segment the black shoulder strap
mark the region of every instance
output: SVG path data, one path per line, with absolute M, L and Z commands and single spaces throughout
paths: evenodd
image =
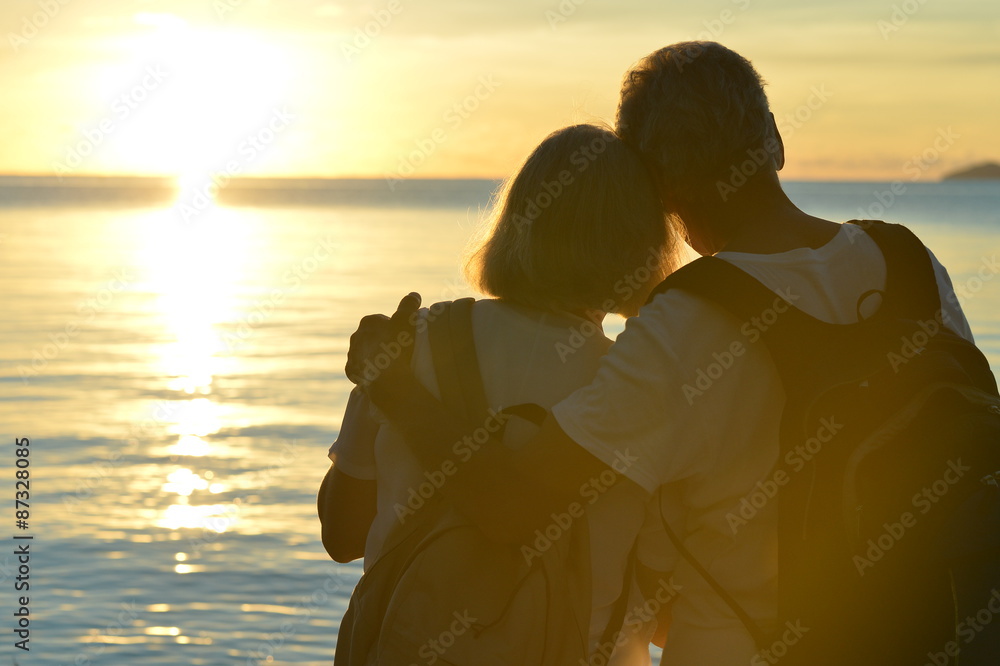
M 854 220 L 850 222 L 866 232 L 878 245 L 885 259 L 887 275 L 885 300 L 893 309 L 895 315 L 910 318 L 932 317 L 941 306 L 936 277 L 928 252 L 920 240 L 905 226 L 871 220 Z M 684 289 L 714 301 L 744 320 L 748 320 L 773 306 L 776 294 L 760 282 L 737 267 L 716 257 L 702 257 L 676 271 L 657 286 L 647 300 L 647 304 L 657 295 L 673 288 Z
M 679 288 L 716 303 L 760 333 L 786 387 L 809 384 L 818 377 L 850 371 L 851 364 L 845 364 L 838 355 L 824 354 L 822 350 L 851 348 L 858 365 L 866 365 L 879 354 L 871 342 L 878 334 L 877 328 L 832 324 L 821 321 L 791 305 L 785 307 L 781 296 L 736 266 L 716 257 L 702 257 L 676 271 L 653 290 L 647 302 L 669 289 Z M 900 225 L 869 221 L 854 221 L 877 243 L 885 258 L 887 279 L 883 302 L 887 315 L 907 319 L 934 318 L 941 306 L 934 272 L 927 249 L 909 230 Z M 763 320 L 764 327 L 755 323 Z
M 442 304 L 437 315 L 432 311 L 429 316 L 428 333 L 434 367 L 442 402 L 462 414 L 465 419 L 471 422 L 482 422 L 488 410 L 488 403 L 484 390 L 474 342 L 472 326 L 472 306 L 475 299 L 468 298 Z
M 475 299 L 466 298 L 441 304 L 442 312 L 430 322 L 428 328 L 430 338 L 432 355 L 442 400 L 446 405 L 452 405 L 462 413 L 480 422 L 488 412 L 489 406 L 477 357 L 472 324 L 472 310 Z M 549 413 L 546 409 L 534 403 L 524 403 L 503 408 L 501 412 L 509 416 L 515 416 L 540 426 Z
M 907 228 L 901 225 L 869 220 L 852 220 L 848 223 L 859 226 L 876 242 L 885 260 L 887 273 L 884 303 L 894 315 L 909 319 L 924 319 L 934 317 L 941 306 L 936 277 L 929 253 L 921 241 Z
M 734 265 L 716 257 L 702 257 L 688 264 L 669 276 L 654 289 L 646 303 L 669 289 L 682 289 L 717 304 L 741 320 L 740 330 L 747 326 L 752 327 L 761 334 L 783 379 L 787 383 L 797 376 L 805 356 L 815 354 L 816 345 L 803 346 L 803 340 L 818 340 L 823 336 L 828 325 L 799 310 L 758 280 Z M 791 298 L 796 295 L 786 292 Z
M 452 303 L 450 318 L 452 352 L 457 364 L 459 382 L 463 391 L 468 415 L 479 423 L 483 420 L 489 408 L 476 351 L 472 319 L 474 298 L 463 298 Z
M 427 329 L 431 354 L 441 401 L 449 408 L 456 411 L 466 422 L 481 421 L 485 418 L 485 406 L 481 417 L 472 412 L 483 394 L 482 383 L 472 385 L 469 378 L 470 372 L 478 377 L 479 369 L 472 342 L 460 342 L 464 337 L 471 341 L 471 299 L 463 299 L 470 302 L 465 304 L 461 301 L 441 303 L 432 307 L 427 320 Z M 396 548 L 405 546 L 414 535 L 421 539 L 435 528 L 446 507 L 439 494 L 435 494 L 416 512 L 416 516 L 406 521 L 396 521 L 387 535 L 379 558 L 368 570 L 373 569 L 384 561 L 392 561 L 391 555 Z M 471 357 L 468 351 L 471 344 Z M 482 396 L 482 405 L 486 404 Z
M 435 375 L 441 400 L 446 405 L 454 409 L 458 408 L 464 416 L 466 412 L 462 389 L 458 379 L 458 371 L 452 349 L 450 318 L 452 302 L 445 302 L 431 308 L 428 317 L 428 338 Z
M 671 527 L 662 512 L 662 494 L 658 494 L 657 499 L 659 506 L 661 521 L 668 537 L 678 552 L 698 573 L 730 608 L 745 627 L 750 634 L 758 648 L 765 648 L 769 642 L 766 635 L 743 608 L 689 551 L 681 539 Z
M 755 317 L 759 317 L 762 312 L 773 306 L 778 295 L 756 279 L 734 265 L 716 257 L 706 255 L 684 266 L 670 275 L 655 288 L 647 299 L 647 304 L 659 294 L 674 288 L 680 288 L 716 302 L 740 318 L 748 321 Z

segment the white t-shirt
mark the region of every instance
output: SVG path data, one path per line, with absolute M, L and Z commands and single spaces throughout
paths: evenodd
M 486 396 L 493 410 L 524 403 L 535 403 L 547 409 L 593 379 L 601 358 L 611 345 L 598 325 L 568 313 L 548 313 L 491 300 L 482 300 L 473 307 L 473 330 Z M 365 568 L 376 560 L 387 535 L 397 522 L 400 509 L 408 506 L 409 491 L 425 481 L 421 467 L 396 429 L 371 411 L 366 398 L 355 389 L 346 411 L 344 424 L 329 454 L 339 470 L 358 479 L 377 479 L 377 513 L 366 540 Z M 607 624 L 612 609 L 621 592 L 627 557 L 643 522 L 645 494 L 633 485 L 620 483 L 600 495 L 589 493 L 579 501 L 587 510 L 591 547 L 591 563 L 593 571 L 591 645 L 595 646 Z M 439 395 L 425 326 L 418 325 L 412 364 L 417 377 L 435 396 Z M 511 447 L 521 445 L 537 432 L 537 427 L 521 419 L 508 420 L 503 441 Z M 430 311 L 422 309 L 419 316 L 426 319 Z
M 784 397 L 781 381 L 762 341 L 742 322 L 718 306 L 676 289 L 657 296 L 632 319 L 602 362 L 596 380 L 552 409 L 563 430 L 580 445 L 609 464 L 625 448 L 639 458 L 624 474 L 652 494 L 651 504 L 662 502 L 663 514 L 694 556 L 752 617 L 765 626 L 776 620 L 777 542 L 777 502 L 767 502 L 745 525 L 731 520 L 743 501 L 771 476 L 778 458 L 778 432 Z M 846 224 L 830 242 L 817 249 L 801 248 L 777 254 L 722 253 L 718 254 L 779 293 L 789 295 L 795 307 L 830 323 L 855 323 L 859 298 L 868 290 L 885 288 L 885 262 L 876 244 L 856 226 Z M 662 663 L 673 666 L 745 666 L 757 651 L 749 634 L 717 594 L 672 548 L 662 528 L 659 507 L 653 505 L 640 542 L 640 558 L 655 570 L 672 571 L 679 590 Z M 948 327 L 971 340 L 971 333 L 944 268 L 932 256 Z M 734 341 L 742 344 L 743 353 L 732 355 Z M 864 317 L 879 304 L 865 302 Z

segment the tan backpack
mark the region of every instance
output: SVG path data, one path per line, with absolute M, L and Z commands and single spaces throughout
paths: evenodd
M 578 519 L 539 557 L 525 558 L 520 546 L 492 542 L 480 529 L 454 509 L 438 491 L 413 515 L 390 533 L 379 557 L 363 575 L 353 594 L 338 636 L 335 666 L 370 664 L 542 665 L 587 664 L 591 603 L 591 574 L 587 516 Z M 428 333 L 442 401 L 473 424 L 482 424 L 489 414 L 472 338 L 471 313 L 473 298 L 440 305 L 444 308 L 430 323 Z M 621 627 L 627 600 L 627 584 L 603 638 L 609 639 Z

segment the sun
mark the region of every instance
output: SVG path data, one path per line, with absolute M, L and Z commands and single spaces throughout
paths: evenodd
M 175 15 L 142 13 L 133 16 L 136 31 L 122 44 L 137 68 L 128 74 L 116 69 L 116 76 L 126 79 L 117 88 L 123 91 L 115 100 L 125 117 L 114 137 L 115 161 L 138 173 L 174 174 L 177 182 L 179 199 L 212 193 L 233 177 L 265 171 L 279 156 L 284 137 L 280 136 L 294 126 L 290 100 L 295 70 L 291 53 L 270 43 L 264 33 L 221 26 L 193 26 Z

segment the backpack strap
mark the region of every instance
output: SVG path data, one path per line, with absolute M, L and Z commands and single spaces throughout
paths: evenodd
M 715 256 L 706 256 L 695 260 L 671 274 L 652 290 L 646 302 L 648 304 L 659 294 L 675 288 L 683 289 L 702 297 L 718 303 L 733 314 L 745 320 L 749 320 L 768 308 L 772 307 L 778 295 L 754 278 L 734 265 Z
M 765 312 L 775 315 L 764 327 L 754 326 L 761 334 L 790 397 L 794 395 L 797 387 L 811 385 L 816 379 L 850 375 L 854 367 L 864 367 L 884 356 L 880 351 L 878 326 L 832 324 L 815 318 L 783 300 L 780 296 L 758 280 L 731 263 L 717 257 L 708 256 L 699 258 L 670 275 L 653 290 L 647 302 L 669 289 L 678 288 L 715 303 L 749 325 L 760 320 Z M 919 239 L 903 226 L 873 221 L 856 221 L 857 225 L 877 243 L 884 256 L 887 275 L 883 303 L 877 315 L 913 320 L 934 318 L 941 307 L 936 278 L 928 252 Z M 851 363 L 845 363 L 840 355 L 816 353 L 824 349 L 842 349 L 853 348 Z
M 853 220 L 848 223 L 858 226 L 876 242 L 885 259 L 887 276 L 885 293 L 887 302 L 897 315 L 910 318 L 933 316 L 941 306 L 934 269 L 928 253 L 922 242 L 905 226 L 871 220 Z M 777 295 L 757 280 L 732 264 L 716 257 L 701 257 L 671 274 L 652 291 L 646 302 L 651 302 L 655 296 L 672 288 L 682 288 L 714 301 L 745 320 L 749 320 L 772 306 Z
M 459 382 L 463 390 L 466 412 L 470 417 L 480 421 L 489 410 L 489 405 L 485 390 L 477 355 L 473 331 L 472 312 L 475 298 L 464 298 L 453 302 L 449 320 L 451 331 L 452 354 L 457 364 Z
M 432 358 L 442 402 L 456 410 L 469 422 L 481 422 L 489 409 L 484 390 L 481 373 L 478 362 L 472 328 L 472 307 L 475 299 L 465 298 L 441 305 L 440 313 L 429 319 L 428 332 Z
M 693 555 L 670 525 L 663 514 L 662 501 L 662 485 L 660 494 L 658 498 L 661 522 L 668 537 L 677 551 L 697 572 L 736 615 L 753 639 L 757 647 L 762 649 L 771 643 L 767 636 L 745 610 Z
M 629 552 L 623 580 L 622 590 L 612 609 L 609 619 L 598 644 L 598 649 L 611 645 L 616 645 L 618 637 L 624 629 L 624 621 L 626 617 L 631 593 L 631 589 L 635 574 L 638 556 L 638 537 Z
M 885 260 L 886 270 L 885 304 L 895 316 L 916 320 L 934 317 L 941 307 L 936 275 L 928 251 L 921 241 L 905 226 L 870 220 L 852 220 L 848 222 L 859 227 L 876 242 Z
M 804 357 L 815 356 L 816 344 L 802 345 L 803 340 L 824 340 L 829 325 L 816 319 L 796 308 L 755 278 L 729 262 L 713 256 L 706 256 L 695 260 L 671 274 L 653 290 L 648 299 L 647 304 L 661 293 L 677 288 L 714 303 L 740 319 L 743 325 L 758 322 L 769 312 L 776 315 L 762 327 L 758 327 L 784 382 L 791 383 L 807 366 L 802 363 Z
M 490 408 L 486 395 L 476 352 L 472 323 L 473 298 L 465 298 L 451 302 L 441 304 L 442 312 L 430 322 L 428 327 L 432 356 L 443 403 L 462 408 L 461 413 L 480 423 Z M 499 409 L 499 413 L 524 419 L 540 427 L 548 414 L 548 410 L 534 403 L 523 403 Z
M 427 332 L 436 379 L 442 402 L 448 407 L 457 411 L 465 422 L 481 424 L 487 412 L 487 405 L 472 337 L 471 314 L 473 299 L 468 298 L 457 301 L 438 304 L 428 318 Z M 438 495 L 433 495 L 414 517 L 404 522 L 398 520 L 387 535 L 380 560 L 394 549 L 416 534 L 428 535 L 433 529 L 447 508 Z
M 478 377 L 479 371 L 473 345 L 471 359 L 468 355 L 468 343 L 457 347 L 452 341 L 463 338 L 462 319 L 469 321 L 468 334 L 471 341 L 471 299 L 462 299 L 470 302 L 459 306 L 456 317 L 456 306 L 460 301 L 436 304 L 427 319 L 427 331 L 435 376 L 442 402 L 452 409 L 458 410 L 464 421 L 482 418 L 470 412 L 480 395 L 484 405 L 486 403 L 481 383 L 467 388 L 470 373 Z M 388 557 L 396 547 L 401 546 L 415 535 L 425 536 L 433 530 L 446 508 L 438 495 L 432 495 L 410 520 L 394 522 L 394 527 L 386 536 L 382 553 L 372 567 L 378 566 L 381 560 Z

